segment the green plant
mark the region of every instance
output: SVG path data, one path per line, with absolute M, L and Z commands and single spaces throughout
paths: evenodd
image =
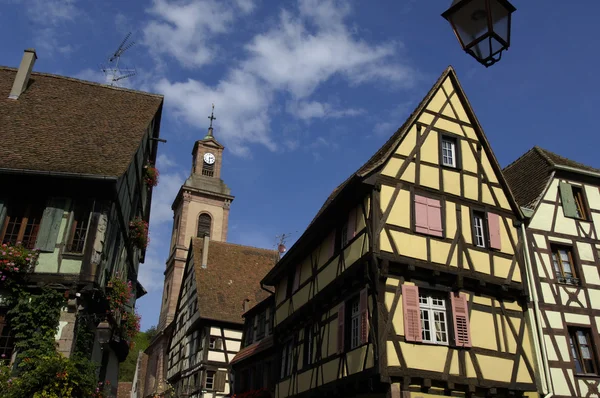
M 157 185 L 158 184 L 159 172 L 158 170 L 153 164 L 149 163 L 149 164 L 145 166 L 144 177 L 144 181 L 149 185 L 147 186 L 153 187 Z
M 107 298 L 109 303 L 110 311 L 114 316 L 116 316 L 124 311 L 125 306 L 129 303 L 133 295 L 133 287 L 131 281 L 126 282 L 117 275 L 111 278 L 107 284 Z
M 0 282 L 3 282 L 12 276 L 18 273 L 25 273 L 29 272 L 37 265 L 38 255 L 37 250 L 30 250 L 26 248 L 19 243 L 16 246 L 9 243 L 4 243 L 0 248 Z
M 139 217 L 137 217 L 130 222 L 129 226 L 130 232 L 129 236 L 134 246 L 140 249 L 145 249 L 149 243 L 148 230 L 148 223 Z

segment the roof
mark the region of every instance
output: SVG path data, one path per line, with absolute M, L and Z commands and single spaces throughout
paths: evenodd
M 478 135 L 480 140 L 483 144 L 492 166 L 499 176 L 500 182 L 508 193 L 507 195 L 509 202 L 516 213 L 520 215 L 520 210 L 516 202 L 510 193 L 510 189 L 508 185 L 502 178 L 502 174 L 500 166 L 480 125 L 475 114 L 471 110 L 471 106 L 463 90 L 452 66 L 448 66 L 422 100 L 400 128 L 389 138 L 377 152 L 354 173 L 335 189 L 334 189 L 302 235 L 283 258 L 281 263 L 284 264 L 286 258 L 290 258 L 290 255 L 301 240 L 311 233 L 311 228 L 322 215 L 350 184 L 353 180 L 364 179 L 381 168 L 400 144 L 404 138 L 408 133 L 410 128 L 448 77 L 452 78 L 461 99 L 465 101 L 464 107 L 472 122 L 474 129 Z M 275 272 L 275 269 L 262 280 L 267 284 Z
M 263 352 L 269 348 L 273 347 L 273 335 L 271 335 L 259 341 L 241 349 L 234 357 L 229 364 L 232 365 L 238 363 L 256 354 Z
M 197 287 L 199 313 L 202 318 L 243 324 L 244 300 L 248 299 L 250 308 L 269 296 L 268 292 L 261 288 L 260 282 L 264 275 L 274 266 L 277 256 L 277 251 L 234 244 L 225 242 L 209 241 L 207 267 L 202 269 L 203 238 L 192 238 L 192 246 Z
M 534 209 L 545 189 L 553 171 L 558 167 L 567 167 L 600 174 L 600 170 L 571 160 L 539 147 L 535 146 L 506 167 L 503 171 L 505 178 L 509 184 L 519 205 L 529 209 Z
M 18 69 L 0 66 L 0 120 L 2 144 L 0 148 L 0 169 L 11 169 L 94 175 L 116 177 L 123 175 L 152 120 L 161 109 L 163 97 L 159 95 L 119 88 L 51 74 L 32 72 L 27 89 L 15 100 L 8 98 Z

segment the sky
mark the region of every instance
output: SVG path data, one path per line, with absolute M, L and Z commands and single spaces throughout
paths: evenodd
M 138 74 L 123 83 L 127 87 L 165 95 L 161 136 L 169 142 L 160 145 L 157 165 L 162 175 L 153 195 L 150 225 L 150 242 L 145 263 L 140 265 L 140 280 L 149 293 L 138 301 L 143 331 L 157 322 L 173 218 L 171 204 L 182 182 L 190 174 L 192 145 L 206 134 L 211 105 L 215 103 L 214 135 L 225 147 L 222 177 L 236 197 L 231 206 L 228 242 L 275 249 L 278 234 L 290 234 L 288 248 L 302 233 L 332 190 L 363 164 L 403 123 L 447 66 L 453 65 L 502 168 L 535 145 L 598 168 L 597 106 L 600 102 L 596 27 L 600 1 L 579 0 L 576 8 L 560 0 L 512 0 L 517 10 L 513 15 L 512 46 L 499 63 L 486 69 L 462 51 L 448 23 L 439 15 L 449 7 L 451 0 L 129 0 L 0 0 L 0 65 L 18 67 L 25 48 L 36 48 L 38 59 L 33 70 L 101 82 L 105 79 L 100 70 L 128 32 L 136 44 L 123 55 L 120 66 L 135 68 Z

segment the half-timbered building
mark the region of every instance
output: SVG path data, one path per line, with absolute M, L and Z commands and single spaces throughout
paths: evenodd
M 535 363 L 531 341 L 522 264 L 519 254 L 522 244 L 518 228 L 522 215 L 507 186 L 501 170 L 453 69 L 449 66 L 409 118 L 373 156 L 332 193 L 304 233 L 262 282 L 275 287 L 274 335 L 281 356 L 275 397 L 354 396 L 427 397 L 440 395 L 465 396 L 520 396 L 535 390 Z
M 230 393 L 229 363 L 240 350 L 244 325 L 242 316 L 244 311 L 264 299 L 269 293 L 260 286 L 260 278 L 272 268 L 277 258 L 277 252 L 275 251 L 210 240 L 207 235 L 203 238 L 192 238 L 176 308 L 173 330 L 168 350 L 167 379 L 174 388 L 177 397 L 222 397 Z
M 19 68 L 0 67 L 0 129 L 2 137 L 0 148 L 0 215 L 0 244 L 15 245 L 39 250 L 38 261 L 23 283 L 33 292 L 45 285 L 62 292 L 69 300 L 61 312 L 56 338 L 58 351 L 67 357 L 74 353 L 76 336 L 95 335 L 99 323 L 106 321 L 110 324 L 112 339 L 101 345 L 98 336 L 87 341 L 89 346 L 79 340 L 78 345 L 86 349 L 83 353 L 101 365 L 99 373 L 101 380 L 109 380 L 116 389 L 119 364 L 129 353 L 128 336 L 123 333 L 122 319 L 133 311 L 136 299 L 146 293 L 138 281 L 138 273 L 145 256 L 145 245 L 135 245 L 130 223 L 136 219 L 149 221 L 153 185 L 147 183 L 145 168 L 154 163 L 157 153 L 163 96 L 109 86 L 51 74 L 32 72 L 37 56 L 35 50 L 29 49 L 24 52 Z M 125 310 L 109 314 L 108 287 L 114 277 L 130 282 L 135 295 L 125 306 Z M 14 341 L 2 296 L 4 286 L 0 283 L 0 360 L 15 360 Z M 8 275 L 3 267 L 3 279 Z
M 529 219 L 526 232 L 528 243 L 526 257 L 530 264 L 532 284 L 532 300 L 538 324 L 543 368 L 540 374 L 546 388 L 544 393 L 550 393 L 557 397 L 584 397 L 599 396 L 600 369 L 599 364 L 600 281 L 598 265 L 600 261 L 600 170 L 570 160 L 538 147 L 534 147 L 504 169 L 504 174 L 518 202 Z
M 274 397 L 277 365 L 277 355 L 273 337 L 273 324 L 275 304 L 275 299 L 272 294 L 244 314 L 244 330 L 242 338 L 242 348 L 231 361 L 231 372 L 233 376 L 233 391 L 237 396 L 242 397 L 246 394 L 262 394 L 262 397 Z

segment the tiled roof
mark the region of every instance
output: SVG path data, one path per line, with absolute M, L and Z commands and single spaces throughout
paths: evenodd
M 16 68 L 0 67 L 0 160 L 0 169 L 12 169 L 84 174 L 117 177 L 124 173 L 152 120 L 162 106 L 163 96 L 103 85 L 61 76 L 32 72 L 28 88 L 15 100 L 8 98 L 16 73 Z
M 234 357 L 230 363 L 232 365 L 264 351 L 272 347 L 273 347 L 273 336 L 271 335 L 267 337 L 240 350 Z
M 600 170 L 571 160 L 539 147 L 535 146 L 504 169 L 503 173 L 513 193 L 518 204 L 523 207 L 533 210 L 544 191 L 552 172 L 556 166 L 564 166 L 591 172 L 600 173 Z
M 270 294 L 261 288 L 260 281 L 275 264 L 277 256 L 277 251 L 239 245 L 225 242 L 209 241 L 207 267 L 202 269 L 203 238 L 194 238 L 192 242 L 200 318 L 204 318 L 243 324 L 244 300 L 248 299 L 251 308 Z

